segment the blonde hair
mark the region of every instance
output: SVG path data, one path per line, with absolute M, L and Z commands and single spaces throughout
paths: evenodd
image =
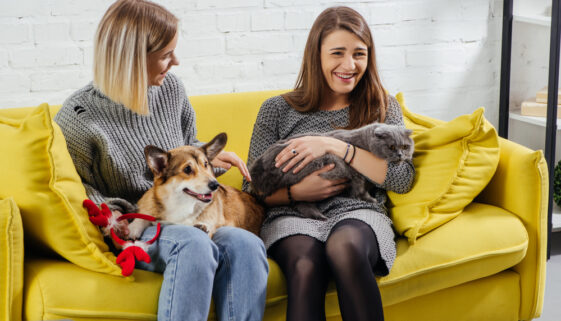
M 152 2 L 143 0 L 119 0 L 109 7 L 102 19 L 96 32 L 94 44 L 93 82 L 95 87 L 111 99 L 140 114 L 149 114 L 147 93 L 148 89 L 147 55 L 162 49 L 173 40 L 177 32 L 178 26 L 178 19 L 171 13 L 161 6 Z
M 356 11 L 348 7 L 339 6 L 325 9 L 316 19 L 310 31 L 305 48 L 300 72 L 294 90 L 282 95 L 293 108 L 301 112 L 316 111 L 320 108 L 321 99 L 328 89 L 321 67 L 321 46 L 323 39 L 336 30 L 345 30 L 355 35 L 368 46 L 368 63 L 365 73 L 357 85 L 349 95 L 350 102 L 349 111 L 349 123 L 347 129 L 357 128 L 375 121 L 384 122 L 387 106 L 387 96 L 381 83 L 377 68 L 375 49 L 371 32 L 365 19 Z

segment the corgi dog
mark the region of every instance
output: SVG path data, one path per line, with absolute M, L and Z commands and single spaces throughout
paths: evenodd
M 226 144 L 228 136 L 224 133 L 220 133 L 208 143 L 201 147 L 183 146 L 167 151 L 151 145 L 145 147 L 144 152 L 147 163 L 154 176 L 154 185 L 142 196 L 137 205 L 140 213 L 147 214 L 155 217 L 157 221 L 194 226 L 208 233 L 211 238 L 218 228 L 224 226 L 231 226 L 243 228 L 258 235 L 264 216 L 264 208 L 249 194 L 232 187 L 219 184 L 215 177 L 211 162 L 222 150 Z M 145 220 L 135 220 L 128 225 L 129 232 L 128 237 L 136 240 L 150 223 Z

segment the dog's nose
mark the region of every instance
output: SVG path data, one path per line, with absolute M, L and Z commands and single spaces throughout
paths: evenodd
M 208 186 L 210 190 L 214 191 L 219 187 L 219 183 L 216 181 L 212 181 L 208 183 Z

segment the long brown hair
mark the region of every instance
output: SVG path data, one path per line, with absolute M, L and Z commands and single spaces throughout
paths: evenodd
M 178 19 L 171 13 L 163 7 L 150 1 L 140 0 L 119 0 L 112 4 L 106 12 L 99 25 L 95 36 L 94 47 L 94 86 L 111 99 L 140 114 L 149 114 L 147 93 L 148 89 L 147 60 L 148 54 L 161 50 L 172 41 L 178 31 Z
M 357 128 L 375 121 L 384 122 L 387 103 L 387 96 L 381 84 L 376 65 L 375 50 L 372 36 L 368 25 L 364 18 L 356 11 L 348 7 L 339 6 L 326 9 L 317 17 L 310 31 L 305 48 L 302 64 L 294 90 L 282 95 L 293 108 L 301 112 L 316 111 L 320 108 L 321 99 L 329 88 L 324 78 L 321 66 L 321 45 L 324 38 L 334 31 L 339 30 L 345 30 L 351 32 L 368 46 L 368 61 L 366 71 L 357 85 L 349 95 L 349 123 L 347 129 Z

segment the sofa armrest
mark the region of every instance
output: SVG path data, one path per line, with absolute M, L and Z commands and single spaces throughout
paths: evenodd
M 500 146 L 500 158 L 497 170 L 489 184 L 478 197 L 477 201 L 497 206 L 507 210 L 518 216 L 526 227 L 529 239 L 527 252 L 525 258 L 512 269 L 520 274 L 521 286 L 520 321 L 539 317 L 542 310 L 545 285 L 546 267 L 547 241 L 548 169 L 542 151 L 533 151 L 516 143 L 501 138 L 499 142 Z
M 7 320 L 20 321 L 22 313 L 23 277 L 24 245 L 23 244 L 23 230 L 22 223 L 18 207 L 12 198 L 8 198 L 0 201 L 0 294 L 0 320 Z

